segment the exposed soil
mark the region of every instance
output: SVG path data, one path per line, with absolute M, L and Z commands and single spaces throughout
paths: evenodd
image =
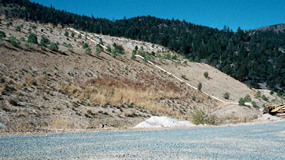
M 192 120 L 194 110 L 203 110 L 209 116 L 213 116 L 215 124 L 230 123 L 235 123 L 258 118 L 261 112 L 258 108 L 241 106 L 230 104 L 232 102 L 237 103 L 238 99 L 248 94 L 253 98 L 256 91 L 251 89 L 239 82 L 208 65 L 189 62 L 185 65 L 183 58 L 178 56 L 181 61 L 162 60 L 158 58 L 166 54 L 175 54 L 160 46 L 121 38 L 92 34 L 82 32 L 81 39 L 76 33 L 73 38 L 69 30 L 49 25 L 37 24 L 20 20 L 9 20 L 1 19 L 0 30 L 5 31 L 6 37 L 1 41 L 0 54 L 0 121 L 4 126 L 0 127 L 3 132 L 51 131 L 57 129 L 83 129 L 114 128 L 127 128 L 133 126 L 153 115 L 166 116 L 183 120 Z M 203 85 L 202 92 L 198 91 L 188 86 L 150 64 L 138 58 L 134 60 L 131 59 L 131 52 L 135 46 L 143 47 L 145 52 L 155 52 L 153 62 L 179 77 L 185 74 L 184 81 L 196 86 L 200 81 Z M 126 54 L 120 54 L 115 58 L 106 51 L 96 54 L 95 43 L 85 38 L 86 34 L 102 40 L 105 46 L 116 43 L 124 47 Z M 26 42 L 30 33 L 36 33 L 39 42 L 43 36 L 48 38 L 52 42 L 58 42 L 60 51 L 53 51 L 45 47 Z M 14 46 L 8 41 L 11 35 L 21 40 L 20 46 Z M 208 93 L 229 102 L 228 105 L 217 101 L 203 93 Z M 82 47 L 83 43 L 87 43 L 93 52 L 87 55 Z M 225 92 L 230 92 L 230 99 L 225 100 L 223 96 Z M 275 98 L 275 103 L 279 101 L 278 97 L 268 95 L 269 101 Z M 206 71 L 210 74 L 208 80 L 202 75 Z M 260 108 L 263 101 L 256 99 Z M 21 30 L 17 32 L 16 27 L 21 25 Z M 11 26 L 7 26 L 8 22 L 12 22 Z M 65 36 L 65 32 L 70 33 Z

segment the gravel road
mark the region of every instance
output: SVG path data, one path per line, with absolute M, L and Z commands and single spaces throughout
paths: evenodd
M 87 133 L 72 133 L 56 134 L 34 135 L 12 136 L 0 136 L 0 159 L 246 159 L 262 159 L 271 160 L 285 159 L 285 121 L 272 123 L 253 125 L 246 125 L 226 127 L 207 127 L 184 129 L 153 130 L 149 131 L 107 131 Z

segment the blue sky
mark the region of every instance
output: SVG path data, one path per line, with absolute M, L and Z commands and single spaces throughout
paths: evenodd
M 244 30 L 251 29 L 274 24 L 285 23 L 285 0 L 30 0 L 47 6 L 53 5 L 55 8 L 83 15 L 105 18 L 111 19 L 121 19 L 125 17 L 128 18 L 138 16 L 148 15 L 170 19 L 172 18 L 182 20 L 196 24 L 203 25 L 215 28 L 222 29 L 224 25 L 226 25 L 235 31 L 239 27 Z

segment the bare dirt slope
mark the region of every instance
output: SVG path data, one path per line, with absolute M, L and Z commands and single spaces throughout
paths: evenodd
M 178 56 L 178 61 L 173 62 L 164 58 L 165 55 L 177 55 L 160 46 L 126 39 L 81 32 L 79 35 L 69 29 L 47 25 L 37 24 L 20 20 L 9 20 L 1 19 L 0 30 L 4 32 L 6 36 L 1 40 L 0 53 L 0 119 L 2 131 L 28 131 L 43 130 L 50 131 L 56 129 L 82 129 L 107 127 L 108 128 L 119 128 L 132 127 L 153 115 L 167 116 L 179 119 L 192 121 L 199 110 L 203 111 L 202 117 L 207 117 L 207 123 L 223 123 L 224 113 L 219 119 L 219 111 L 228 105 L 220 102 L 203 93 L 206 92 L 223 99 L 223 92 L 228 91 L 231 95 L 228 102 L 237 102 L 238 98 L 247 94 L 253 95 L 253 91 L 241 83 L 205 64 L 189 63 L 185 64 L 183 58 Z M 194 85 L 199 82 L 203 83 L 202 91 L 198 91 L 186 85 L 144 60 L 139 58 L 131 59 L 131 52 L 136 46 L 155 64 L 161 66 L 178 77 L 185 75 L 184 80 Z M 227 110 L 234 108 L 236 112 L 240 112 L 248 121 L 258 117 L 261 113 L 257 108 L 234 105 Z M 28 38 L 31 33 L 37 34 L 38 44 L 28 43 Z M 240 122 L 245 118 L 234 118 L 233 111 L 228 115 L 229 119 L 225 122 Z M 115 43 L 124 47 L 125 54 L 116 53 Z M 104 48 L 110 45 L 111 52 L 95 46 L 100 42 Z M 209 80 L 203 77 L 204 70 L 209 72 Z M 51 41 L 45 45 L 40 43 L 43 38 Z M 51 48 L 52 44 L 58 46 L 58 49 Z M 89 47 L 84 48 L 85 42 Z M 18 41 L 11 39 L 15 37 Z

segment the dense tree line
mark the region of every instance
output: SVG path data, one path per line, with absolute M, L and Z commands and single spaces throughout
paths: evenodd
M 281 91 L 285 89 L 285 32 L 261 31 L 244 31 L 239 28 L 235 33 L 225 26 L 223 30 L 192 24 L 185 21 L 161 19 L 156 17 L 146 16 L 132 18 L 113 21 L 107 19 L 90 17 L 71 13 L 64 11 L 57 10 L 53 7 L 46 7 L 39 4 L 33 3 L 28 0 L 1 0 L 2 5 L 6 5 L 10 3 L 15 3 L 24 8 L 17 14 L 20 18 L 27 20 L 37 21 L 41 23 L 51 23 L 55 25 L 69 26 L 86 31 L 108 35 L 128 37 L 128 38 L 160 44 L 172 50 L 177 52 L 194 61 L 207 63 L 213 66 L 239 80 L 246 83 L 251 86 L 258 88 L 260 83 L 266 83 L 269 88 Z

